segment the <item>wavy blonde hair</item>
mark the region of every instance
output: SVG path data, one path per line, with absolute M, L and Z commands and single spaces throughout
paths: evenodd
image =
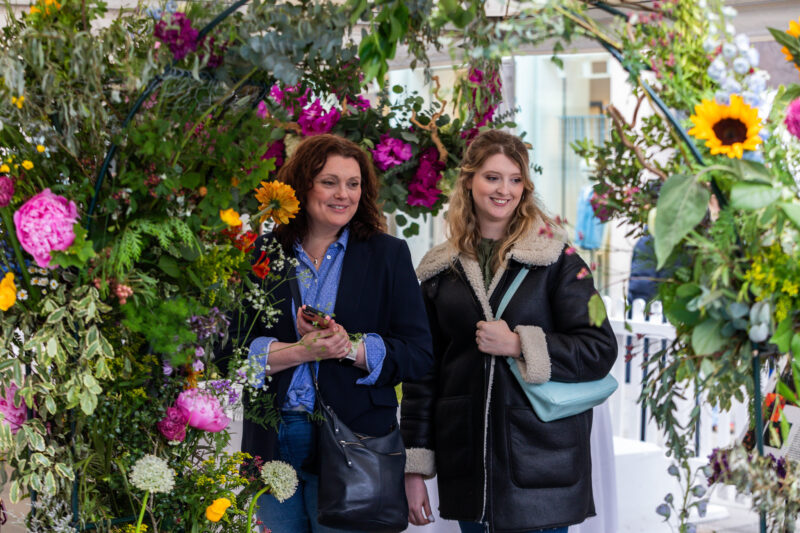
M 479 134 L 469 146 L 463 159 L 460 174 L 450 199 L 450 205 L 446 218 L 448 239 L 462 255 L 477 259 L 476 249 L 481 239 L 481 235 L 469 185 L 476 172 L 481 168 L 488 158 L 496 154 L 504 154 L 518 166 L 521 172 L 524 189 L 521 199 L 506 229 L 505 235 L 495 250 L 495 254 L 492 260 L 492 270 L 496 271 L 514 244 L 530 231 L 537 222 L 552 225 L 551 219 L 544 213 L 534 193 L 534 186 L 530 176 L 528 150 L 522 141 L 514 135 L 498 130 L 488 130 Z

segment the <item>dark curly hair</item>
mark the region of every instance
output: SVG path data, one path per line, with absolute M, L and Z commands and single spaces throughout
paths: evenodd
M 273 232 L 275 237 L 285 250 L 290 250 L 296 241 L 302 241 L 309 232 L 309 222 L 306 207 L 307 196 L 313 185 L 313 181 L 323 168 L 329 156 L 335 155 L 356 160 L 360 168 L 361 176 L 361 194 L 356 213 L 349 223 L 351 235 L 363 241 L 375 234 L 385 231 L 385 219 L 377 204 L 378 190 L 378 181 L 371 159 L 362 148 L 350 140 L 332 134 L 323 134 L 307 138 L 300 143 L 291 157 L 279 170 L 276 179 L 291 186 L 295 191 L 300 204 L 300 210 L 295 218 L 285 225 L 278 225 Z

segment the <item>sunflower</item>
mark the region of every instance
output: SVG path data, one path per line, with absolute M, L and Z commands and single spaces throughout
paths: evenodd
M 724 154 L 731 158 L 741 159 L 744 150 L 755 150 L 762 141 L 759 135 L 761 125 L 757 110 L 745 104 L 739 95 L 732 94 L 730 106 L 722 105 L 713 100 L 703 100 L 701 104 L 695 106 L 695 114 L 690 117 L 695 126 L 687 132 L 699 139 L 706 139 L 706 145 L 710 150 L 712 155 Z
M 294 218 L 299 209 L 299 202 L 295 196 L 295 192 L 291 186 L 277 181 L 262 181 L 260 187 L 256 189 L 255 197 L 260 203 L 259 208 L 262 222 L 271 217 L 276 224 L 287 224 L 291 218 Z
M 797 22 L 793 20 L 789 22 L 789 29 L 786 33 L 795 38 L 800 38 L 800 18 Z M 792 62 L 800 72 L 800 66 L 788 48 L 784 46 L 781 51 L 785 54 L 787 61 Z

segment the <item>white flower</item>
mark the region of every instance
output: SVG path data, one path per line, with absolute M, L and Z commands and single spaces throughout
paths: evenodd
M 740 56 L 736 58 L 733 62 L 733 70 L 737 73 L 741 75 L 748 73 L 751 67 L 750 63 L 748 62 L 746 58 Z
M 24 301 L 28 299 L 28 294 L 26 290 L 24 289 L 19 289 L 17 293 L 17 299 Z
M 50 282 L 49 284 L 51 289 L 55 290 L 59 285 L 57 281 L 55 280 L 50 280 Z
M 711 53 L 715 51 L 719 45 L 719 41 L 716 39 L 711 37 L 707 37 L 703 44 L 703 50 L 707 53 Z
M 745 83 L 752 92 L 759 93 L 763 92 L 766 88 L 766 83 L 768 78 L 768 74 L 764 71 L 758 71 L 744 79 Z
M 154 455 L 145 455 L 135 463 L 129 477 L 130 482 L 137 488 L 143 491 L 155 493 L 168 493 L 173 489 L 175 473 L 168 465 L 166 461 Z
M 726 73 L 726 65 L 724 61 L 721 57 L 717 57 L 708 67 L 707 72 L 710 78 L 714 81 L 719 83 L 725 77 Z
M 730 93 L 721 89 L 715 92 L 715 99 L 718 104 L 723 105 L 730 105 Z
M 747 35 L 742 33 L 735 36 L 734 42 L 739 51 L 743 52 L 747 51 L 750 47 L 750 43 L 749 39 Z
M 744 55 L 753 67 L 757 67 L 759 63 L 760 59 L 760 55 L 757 49 L 750 47 L 744 54 Z
M 743 90 L 741 84 L 732 78 L 727 78 L 722 85 L 722 89 L 730 93 L 739 93 Z
M 736 9 L 730 6 L 725 6 L 722 8 L 722 12 L 723 16 L 730 19 L 736 17 L 737 13 Z
M 262 466 L 261 473 L 261 478 L 264 483 L 270 487 L 271 494 L 280 502 L 282 502 L 289 498 L 295 493 L 298 482 L 297 475 L 292 466 L 285 462 L 276 460 L 267 462 Z
M 724 43 L 722 49 L 722 55 L 727 59 L 732 59 L 737 56 L 738 51 L 736 46 L 732 43 Z

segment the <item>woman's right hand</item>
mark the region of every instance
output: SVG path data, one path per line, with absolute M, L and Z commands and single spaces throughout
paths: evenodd
M 351 344 L 347 334 L 336 324 L 331 321 L 328 328 L 320 329 L 315 329 L 303 335 L 299 343 L 305 348 L 308 361 L 328 359 L 341 359 L 351 350 Z
M 405 487 L 409 508 L 409 522 L 414 525 L 419 526 L 424 526 L 434 521 L 430 506 L 427 489 L 422 474 L 409 473 L 405 475 Z
M 305 304 L 297 308 L 296 324 L 298 332 L 301 337 L 309 333 L 320 329 L 318 325 L 324 324 L 330 327 L 334 322 L 332 318 L 327 314 L 324 321 L 320 319 L 312 320 L 302 312 L 305 306 Z

